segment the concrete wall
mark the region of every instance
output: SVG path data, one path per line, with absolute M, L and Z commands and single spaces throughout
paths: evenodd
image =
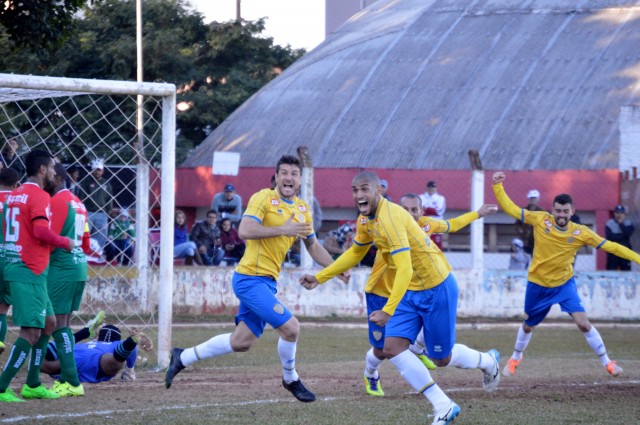
M 370 269 L 353 269 L 351 283 L 345 285 L 335 279 L 312 291 L 308 291 L 298 285 L 298 279 L 304 273 L 302 269 L 288 268 L 283 270 L 279 282 L 278 297 L 295 315 L 310 317 L 344 316 L 349 317 L 366 317 L 364 288 Z M 468 270 L 454 270 L 460 289 L 458 317 L 521 318 L 526 284 L 526 272 L 491 270 L 480 272 Z M 189 315 L 193 316 L 223 314 L 234 315 L 239 304 L 232 291 L 231 278 L 234 271 L 230 268 L 175 267 L 173 307 L 175 315 Z M 608 320 L 640 320 L 640 274 L 635 272 L 624 273 L 608 272 L 578 272 L 577 277 L 578 289 L 590 318 Z M 87 285 L 86 302 L 94 307 L 104 305 L 114 312 L 131 313 L 156 311 L 159 273 L 152 273 L 150 288 L 139 284 L 135 277 L 106 272 L 93 275 Z M 548 317 L 559 317 L 563 316 L 556 305 Z

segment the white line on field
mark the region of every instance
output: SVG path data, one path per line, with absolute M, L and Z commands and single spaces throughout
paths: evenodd
M 226 403 L 212 403 L 168 406 L 161 406 L 153 408 L 143 409 L 121 409 L 107 410 L 85 411 L 77 413 L 66 413 L 28 416 L 19 416 L 12 418 L 1 419 L 0 423 L 15 423 L 27 421 L 31 422 L 37 420 L 82 417 L 90 415 L 99 416 L 128 413 L 134 413 L 139 414 L 143 412 L 158 412 L 174 410 L 194 409 L 221 407 L 229 407 L 281 403 L 294 403 L 298 401 L 288 398 L 286 399 L 278 399 L 256 400 L 240 402 Z M 346 397 L 322 397 L 317 400 L 327 402 L 344 399 L 349 399 Z

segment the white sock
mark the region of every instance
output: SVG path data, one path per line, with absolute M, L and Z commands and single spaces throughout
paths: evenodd
M 527 347 L 531 339 L 533 332 L 525 333 L 523 328 L 521 325 L 518 330 L 517 336 L 515 344 L 514 351 L 511 357 L 515 360 L 522 360 L 523 354 Z
M 462 344 L 454 344 L 452 351 L 451 359 L 448 366 L 452 366 L 463 369 L 471 369 L 478 368 L 488 372 L 494 366 L 494 359 L 488 353 L 484 353 L 470 348 Z
M 198 361 L 227 354 L 233 352 L 230 341 L 231 337 L 230 333 L 218 335 L 203 343 L 194 347 L 188 348 L 181 353 L 180 360 L 185 367 Z
M 379 379 L 379 374 L 378 369 L 383 360 L 377 358 L 374 353 L 374 349 L 372 348 L 366 353 L 365 360 L 365 366 L 364 375 L 369 378 Z
M 409 346 L 409 348 L 414 355 L 424 354 L 426 347 L 424 336 L 424 329 L 421 329 L 421 330 L 416 338 L 415 342 Z
M 283 371 L 283 378 L 286 383 L 290 383 L 298 380 L 299 377 L 295 368 L 295 359 L 297 344 L 297 342 L 288 342 L 279 337 L 278 344 L 278 354 L 282 365 Z
M 437 411 L 447 406 L 451 401 L 447 395 L 443 392 L 433 380 L 428 370 L 424 366 L 421 361 L 408 350 L 406 350 L 389 360 L 396 366 L 396 367 L 404 379 L 419 393 L 423 394 L 432 404 Z
M 606 366 L 610 360 L 607 354 L 605 345 L 599 333 L 595 327 L 591 324 L 591 329 L 587 332 L 584 333 L 587 342 L 592 349 L 599 357 L 603 366 Z

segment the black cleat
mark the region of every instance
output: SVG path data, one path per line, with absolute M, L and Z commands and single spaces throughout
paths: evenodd
M 282 383 L 285 389 L 289 390 L 293 394 L 295 398 L 302 402 L 312 402 L 316 400 L 316 396 L 304 386 L 304 384 L 299 379 L 288 384 L 283 379 Z
M 178 373 L 185 368 L 180 359 L 180 354 L 185 350 L 180 348 L 173 348 L 170 359 L 170 363 L 166 371 L 165 378 L 165 386 L 167 389 L 170 388 L 173 380 Z

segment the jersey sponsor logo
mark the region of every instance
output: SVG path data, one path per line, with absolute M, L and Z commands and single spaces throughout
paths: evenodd
M 432 229 L 431 228 L 430 224 L 426 224 L 426 225 L 422 227 L 422 229 L 424 232 L 428 232 Z
M 362 225 L 366 225 L 367 223 L 367 218 L 364 218 L 364 217 L 360 219 L 360 224 Z
M 575 230 L 573 233 L 573 235 L 576 235 L 577 236 L 581 234 L 581 230 L 577 229 L 579 230 Z
M 575 238 L 571 237 L 570 236 L 567 240 L 568 243 L 573 243 L 575 240 Z
M 283 210 L 279 208 L 277 211 L 278 214 L 281 215 L 283 214 Z
M 301 205 L 302 206 L 298 206 L 299 211 L 303 213 L 307 212 L 307 208 L 306 207 Z
M 546 219 L 544 221 L 545 226 L 548 226 L 546 227 L 551 228 L 553 225 L 550 220 Z
M 376 341 L 380 341 L 382 337 L 382 332 L 377 330 L 375 331 L 373 331 L 373 336 Z
M 279 304 L 274 305 L 273 309 L 276 313 L 280 314 L 284 314 L 284 307 L 282 304 L 278 303 Z
M 277 199 L 273 199 L 269 202 L 271 202 L 271 205 L 278 206 L 276 205 L 280 205 L 280 203 Z
M 546 234 L 549 234 L 551 230 L 550 228 L 545 228 L 544 231 Z

